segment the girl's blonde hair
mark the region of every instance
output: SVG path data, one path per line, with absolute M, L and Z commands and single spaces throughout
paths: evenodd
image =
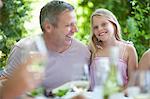
M 91 36 L 90 41 L 91 39 L 90 43 L 90 47 L 92 54 L 92 60 L 95 56 L 95 54 L 98 48 L 97 45 L 101 48 L 102 48 L 100 44 L 102 44 L 99 42 L 102 42 L 98 40 L 95 35 L 94 35 L 92 26 L 93 24 L 93 17 L 96 16 L 102 16 L 106 18 L 111 22 L 112 22 L 115 28 L 115 36 L 116 40 L 121 41 L 122 39 L 121 34 L 121 30 L 120 25 L 117 19 L 114 14 L 110 11 L 106 9 L 102 8 L 96 10 L 92 13 L 91 18 Z

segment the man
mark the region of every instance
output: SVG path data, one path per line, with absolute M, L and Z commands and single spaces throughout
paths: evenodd
M 76 18 L 73 6 L 63 1 L 56 1 L 56 0 L 48 3 L 41 9 L 40 16 L 40 25 L 43 32 L 41 35 L 36 35 L 43 38 L 45 44 L 48 51 L 48 64 L 45 68 L 45 78 L 43 82 L 43 86 L 48 90 L 46 91 L 52 91 L 53 89 L 58 87 L 70 81 L 77 79 L 79 79 L 75 77 L 79 77 L 81 76 L 83 72 L 82 70 L 82 66 L 89 63 L 90 55 L 90 53 L 87 47 L 71 37 L 77 32 L 76 22 Z M 11 52 L 9 57 L 7 66 L 3 73 L 3 76 L 9 76 L 16 67 L 24 61 L 24 56 L 28 56 L 21 53 L 23 52 L 21 51 L 26 49 L 26 42 L 31 42 L 33 43 L 29 46 L 31 47 L 36 45 L 35 44 L 34 37 L 28 37 L 18 42 L 14 47 Z

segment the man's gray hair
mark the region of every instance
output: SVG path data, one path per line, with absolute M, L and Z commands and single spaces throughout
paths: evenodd
M 57 26 L 58 18 L 58 17 L 62 12 L 66 10 L 73 11 L 74 9 L 74 7 L 70 4 L 63 1 L 55 0 L 52 1 L 48 3 L 41 9 L 40 14 L 40 25 L 43 32 L 44 28 L 43 30 L 43 24 L 46 20 L 51 24 L 54 26 Z

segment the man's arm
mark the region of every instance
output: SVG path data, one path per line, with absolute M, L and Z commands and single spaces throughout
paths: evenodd
M 13 99 L 23 94 L 27 91 L 31 90 L 31 89 L 35 88 L 35 87 L 37 84 L 38 79 L 37 81 L 36 81 L 33 76 L 34 76 L 33 73 L 29 72 L 27 68 L 28 65 L 32 63 L 31 60 L 31 59 L 27 61 L 27 63 L 22 64 L 19 66 L 17 66 L 17 67 L 13 72 L 9 78 L 8 76 L 8 78 L 3 85 L 0 86 L 0 99 Z M 19 85 L 18 83 L 19 81 Z
M 11 75 L 14 70 L 19 66 L 20 66 L 21 63 L 22 65 L 25 60 L 25 55 L 23 55 L 22 50 L 22 48 L 17 45 L 15 45 L 12 50 L 9 56 L 6 66 L 1 75 L 1 80 L 3 78 L 4 79 Z

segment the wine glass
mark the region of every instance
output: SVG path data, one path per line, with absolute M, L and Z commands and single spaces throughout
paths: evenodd
M 41 85 L 42 80 L 43 82 L 44 77 L 44 73 L 47 62 L 48 57 L 47 56 L 47 49 L 45 45 L 44 41 L 42 37 L 36 36 L 38 37 L 33 38 L 33 40 L 31 41 L 27 41 L 24 46 L 24 49 L 22 51 L 22 55 L 24 55 L 23 61 L 30 60 L 28 59 L 32 60 L 32 63 L 31 64 L 27 66 L 27 69 L 32 75 L 33 80 L 34 78 L 35 84 L 37 87 L 33 90 L 31 92 L 27 92 L 28 97 L 29 96 L 32 96 L 40 94 L 40 95 L 42 94 L 41 91 L 43 89 Z
M 95 60 L 95 69 L 94 70 L 95 78 L 94 81 L 95 79 L 94 83 L 95 81 L 95 86 L 103 86 L 103 85 L 105 82 L 108 75 L 109 67 L 109 58 L 105 57 L 103 57 L 100 59 Z
M 137 70 L 139 71 L 135 71 L 135 72 L 131 78 L 130 82 L 129 80 L 129 85 L 127 89 L 127 92 L 129 96 L 132 96 L 138 99 L 138 97 L 142 97 L 140 96 L 145 97 L 149 97 L 150 99 L 150 96 L 146 96 L 150 94 L 150 71 L 148 70 Z M 142 99 L 148 99 L 146 98 L 139 98 Z
M 93 83 L 94 81 L 93 88 L 93 97 L 95 97 L 97 99 L 103 99 L 103 94 L 102 90 L 103 92 L 103 87 L 105 82 L 108 75 L 109 67 L 109 58 L 105 57 L 101 57 L 100 59 L 95 59 L 94 62 L 94 68 L 93 66 L 94 70 L 93 68 L 94 75 L 93 76 L 94 80 Z
M 88 64 L 84 64 L 80 66 L 82 67 L 79 69 L 78 67 L 74 67 L 77 68 L 73 70 L 77 71 L 81 71 L 81 74 L 79 75 L 73 75 L 73 79 L 71 83 L 71 87 L 73 91 L 79 93 L 86 92 L 89 88 L 89 69 Z

